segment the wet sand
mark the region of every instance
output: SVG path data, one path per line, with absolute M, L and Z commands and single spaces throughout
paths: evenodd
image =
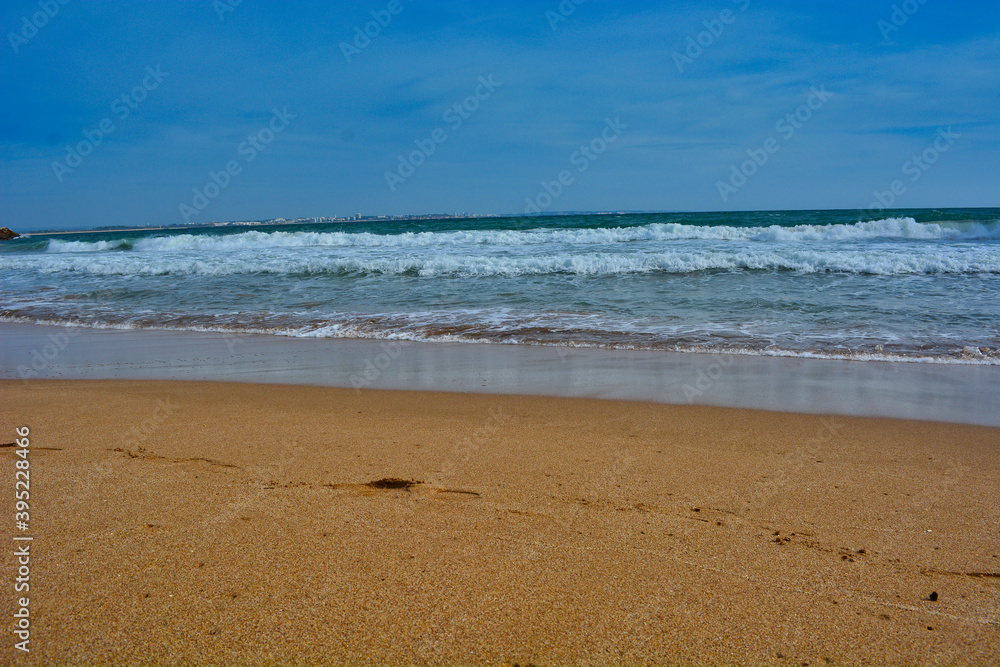
M 31 654 L 15 653 L 10 633 L 0 648 L 4 664 L 581 664 L 992 664 L 1000 661 L 1000 429 L 966 425 L 572 398 L 459 394 L 196 382 L 0 380 L 3 443 L 14 441 L 14 427 L 31 427 Z M 3 485 L 14 486 L 14 448 L 1 448 Z M 14 576 L 10 545 L 1 565 L 5 582 Z M 0 507 L 13 519 L 13 495 L 7 492 Z M 3 614 L 13 613 L 13 598 L 5 594 Z
M 686 405 L 709 405 L 800 413 L 890 417 L 1000 426 L 1000 366 L 981 364 L 941 364 L 710 354 L 540 346 L 312 338 L 209 332 L 76 328 L 0 323 L 0 378 L 49 379 L 198 380 L 387 389 L 558 396 L 634 400 Z

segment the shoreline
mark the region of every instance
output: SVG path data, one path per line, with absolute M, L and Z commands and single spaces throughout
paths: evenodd
M 879 417 L 1000 426 L 1000 415 L 990 407 L 1000 404 L 1000 365 L 933 364 L 558 347 L 345 339 L 299 338 L 268 335 L 177 331 L 99 329 L 0 323 L 4 344 L 0 352 L 0 379 L 115 379 L 223 381 L 375 389 L 437 391 L 631 400 L 680 405 L 702 405 L 798 413 Z
M 100 380 L 2 380 L 0 430 L 13 441 L 13 427 L 31 426 L 31 653 L 22 664 L 445 664 L 482 665 L 763 664 L 992 664 L 998 660 L 1000 543 L 993 525 L 1000 498 L 1000 429 L 875 418 L 836 417 L 589 399 L 205 382 Z M 1 449 L 2 483 L 14 486 L 13 449 Z M 13 639 L 0 646 L 0 661 L 14 661 Z M 4 494 L 0 510 L 13 516 L 13 494 Z M 3 577 L 13 577 L 14 559 L 0 563 Z

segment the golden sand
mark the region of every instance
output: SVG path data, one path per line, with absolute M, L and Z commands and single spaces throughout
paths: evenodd
M 31 653 L 14 650 L 15 636 L 5 632 L 0 657 L 3 664 L 369 664 L 501 665 L 739 664 L 1000 664 L 1000 429 L 884 419 L 829 417 L 613 401 L 210 383 L 86 381 L 0 382 L 2 443 L 13 442 L 18 425 L 31 428 Z M 14 447 L 0 448 L 4 524 L 13 527 Z M 2 565 L 6 619 L 13 611 L 13 548 L 8 537 Z

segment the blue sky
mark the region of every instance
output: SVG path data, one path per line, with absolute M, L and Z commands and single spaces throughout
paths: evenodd
M 544 210 L 723 210 L 868 207 L 897 182 L 896 206 L 1000 206 L 1000 2 L 767 2 L 758 0 L 646 3 L 605 0 L 459 2 L 422 0 L 317 2 L 202 0 L 195 2 L 102 2 L 39 0 L 1 3 L 0 225 L 20 230 L 357 214 L 524 212 L 531 201 Z M 368 26 L 374 37 L 352 41 L 376 17 L 387 25 Z

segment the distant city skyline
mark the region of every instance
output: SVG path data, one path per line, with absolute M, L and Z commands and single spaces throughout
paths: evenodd
M 802 6 L 781 1 L 725 0 L 712 4 L 679 1 L 660 8 L 632 1 L 572 0 L 527 3 L 390 0 L 330 4 L 227 0 L 169 3 L 37 0 L 5 3 L 1 10 L 0 85 L 6 103 L 0 113 L 0 225 L 19 231 L 361 215 L 402 216 L 458 211 L 487 215 L 576 211 L 692 211 L 976 207 L 1000 206 L 996 166 L 1000 161 L 1000 5 L 988 2 L 839 2 Z

